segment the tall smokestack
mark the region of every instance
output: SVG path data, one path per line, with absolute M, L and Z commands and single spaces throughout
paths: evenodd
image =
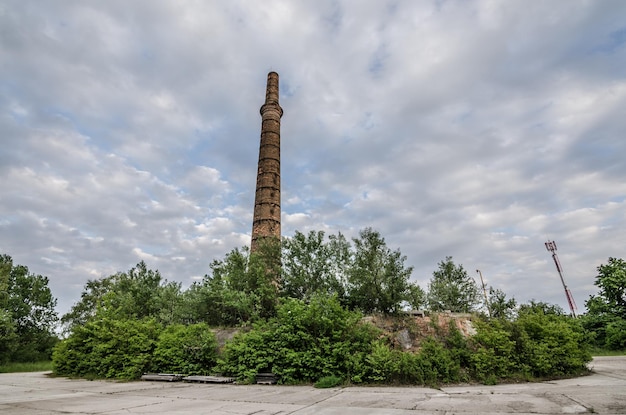
M 271 237 L 280 240 L 281 234 L 280 181 L 280 122 L 283 112 L 279 104 L 279 78 L 276 72 L 268 73 L 265 102 L 260 109 L 262 120 L 255 199 L 251 243 L 251 253 L 255 252 L 258 248 L 261 239 Z

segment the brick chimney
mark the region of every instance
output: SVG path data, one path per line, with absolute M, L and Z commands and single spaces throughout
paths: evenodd
M 283 112 L 279 104 L 279 75 L 275 72 L 268 73 L 265 102 L 260 109 L 262 120 L 256 189 L 251 242 L 251 253 L 255 252 L 258 248 L 260 240 L 270 237 L 280 239 L 281 235 L 280 158 L 280 122 Z

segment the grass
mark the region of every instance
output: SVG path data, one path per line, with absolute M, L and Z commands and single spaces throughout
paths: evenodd
M 44 361 L 42 362 L 15 363 L 9 363 L 0 365 L 0 373 L 8 373 L 27 372 L 52 371 L 52 361 Z
M 626 350 L 610 350 L 598 348 L 593 347 L 591 351 L 592 356 L 622 356 L 626 355 Z
M 319 388 L 330 388 L 335 387 L 341 385 L 343 381 L 342 378 L 335 376 L 326 376 L 319 379 L 316 383 L 315 381 L 314 387 Z

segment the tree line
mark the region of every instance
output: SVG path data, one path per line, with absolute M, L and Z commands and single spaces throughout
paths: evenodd
M 626 348 L 625 262 L 611 257 L 608 264 L 599 266 L 596 284 L 600 291 L 586 302 L 588 313 L 579 319 L 568 318 L 560 307 L 539 302 L 519 305 L 499 289 L 489 288 L 489 302 L 483 304 L 478 285 L 450 256 L 440 262 L 425 290 L 410 280 L 412 270 L 399 249 L 390 250 L 381 234 L 367 227 L 350 241 L 341 234 L 329 235 L 316 231 L 262 244 L 259 251 L 251 255 L 247 247 L 233 249 L 223 259 L 212 261 L 208 275 L 184 290 L 179 282 L 168 281 L 142 261 L 130 270 L 87 282 L 79 300 L 59 321 L 54 310 L 56 301 L 48 288 L 48 278 L 28 273 L 28 268 L 13 264 L 9 255 L 0 256 L 0 306 L 0 361 L 33 361 L 52 356 L 56 373 L 73 376 L 134 379 L 146 371 L 177 371 L 183 373 L 226 373 L 248 380 L 254 371 L 278 371 L 284 382 L 315 381 L 315 376 L 334 376 L 352 382 L 387 382 L 426 383 L 474 379 L 488 382 L 512 376 L 532 377 L 569 374 L 582 370 L 589 357 L 588 346 L 618 349 Z M 408 354 L 394 348 L 393 341 L 362 321 L 361 316 L 376 313 L 401 316 L 409 308 L 437 311 L 476 312 L 477 335 L 466 340 L 452 329 L 425 343 L 420 353 Z M 218 355 L 216 338 L 208 328 L 237 326 L 243 329 Z M 60 322 L 64 339 L 59 343 L 54 330 Z
M 163 324 L 180 323 L 184 324 L 204 322 L 211 326 L 235 326 L 276 316 L 276 307 L 281 300 L 289 298 L 308 302 L 317 295 L 335 296 L 343 308 L 365 314 L 379 313 L 397 314 L 409 308 L 437 311 L 468 312 L 475 311 L 484 305 L 477 285 L 461 265 L 456 265 L 451 256 L 440 262 L 429 283 L 427 292 L 410 279 L 413 268 L 406 265 L 406 258 L 399 249 L 391 250 L 379 232 L 366 227 L 351 242 L 341 233 L 326 236 L 323 231 L 312 231 L 306 234 L 296 231 L 293 237 L 284 239 L 278 244 L 272 240 L 261 242 L 257 253 L 251 255 L 247 246 L 233 249 L 222 259 L 212 261 L 209 274 L 183 291 L 179 283 L 165 281 L 158 271 L 150 270 L 143 261 L 127 272 L 87 282 L 79 300 L 60 320 L 67 331 L 93 317 L 99 309 L 122 318 L 139 318 L 154 316 Z M 493 314 L 505 314 L 517 305 L 500 291 L 491 289 Z

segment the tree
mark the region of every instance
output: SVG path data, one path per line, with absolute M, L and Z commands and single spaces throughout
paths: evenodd
M 320 293 L 335 295 L 341 300 L 345 298 L 346 273 L 351 261 L 350 245 L 342 234 L 330 235 L 327 242 L 323 231 L 310 231 L 307 236 L 297 230 L 293 237 L 283 239 L 282 272 L 282 279 L 281 292 L 284 297 L 300 299 L 307 301 L 314 295 Z
M 408 289 L 407 298 L 406 300 L 409 306 L 414 310 L 419 310 L 423 308 L 427 303 L 427 297 L 426 293 L 420 286 L 415 283 L 410 283 Z
M 489 289 L 489 297 L 488 308 L 490 317 L 494 318 L 510 320 L 514 317 L 515 309 L 517 303 L 514 298 L 508 299 L 507 300 L 506 295 L 502 290 L 491 287 Z
M 354 261 L 348 275 L 348 291 L 349 304 L 354 308 L 359 309 L 365 313 L 377 312 L 390 313 L 395 313 L 401 310 L 403 303 L 409 299 L 410 287 L 409 279 L 413 268 L 405 266 L 406 257 L 401 254 L 400 250 L 393 251 L 387 247 L 384 239 L 377 231 L 367 228 L 359 232 L 359 238 L 353 238 L 354 246 Z
M 599 289 L 598 295 L 591 295 L 585 304 L 588 311 L 582 321 L 586 330 L 594 333 L 596 346 L 612 349 L 626 349 L 626 260 L 610 257 L 606 265 L 602 264 L 597 268 L 598 274 L 594 283 Z
M 277 276 L 279 275 L 280 251 L 276 249 L 272 239 L 267 238 L 259 241 L 256 253 L 250 254 L 249 247 L 237 248 L 228 253 L 223 260 L 216 260 L 210 265 L 211 273 L 205 276 L 201 284 L 196 284 L 191 287 L 190 295 L 193 303 L 199 306 L 199 313 L 195 322 L 203 321 L 210 325 L 222 325 L 231 326 L 272 316 L 275 310 L 278 295 Z
M 535 301 L 533 298 L 529 303 L 520 305 L 518 312 L 518 318 L 524 316 L 528 314 L 540 314 L 552 316 L 566 316 L 565 311 L 559 305 L 553 304 L 548 303 L 540 301 Z
M 148 317 L 156 318 L 158 322 L 169 324 L 181 321 L 182 296 L 180 283 L 172 282 L 163 279 L 158 270 L 150 270 L 143 260 L 127 272 L 119 272 L 113 275 L 97 280 L 88 281 L 81 295 L 81 299 L 60 320 L 65 326 L 65 332 L 71 332 L 76 326 L 81 326 L 98 315 L 106 314 L 112 318 L 120 320 L 131 319 L 140 319 Z
M 11 314 L 7 309 L 0 309 L 0 365 L 11 360 L 12 352 L 18 348 L 18 338 L 14 321 Z
M 105 294 L 114 289 L 116 275 L 94 280 L 88 280 L 83 289 L 80 300 L 71 307 L 70 311 L 61 317 L 61 322 L 64 327 L 64 331 L 67 335 L 75 326 L 82 326 L 95 316 L 97 310 L 101 307 Z
M 9 285 L 11 276 L 12 264 L 11 258 L 3 254 L 0 258 L 0 363 L 9 361 L 11 352 L 16 348 L 17 337 L 15 323 L 13 319 L 12 314 L 9 309 Z
M 2 289 L 0 300 L 0 340 L 3 344 L 0 348 L 0 360 L 6 361 L 25 362 L 50 359 L 53 345 L 59 340 L 53 332 L 57 321 L 57 315 L 55 310 L 56 302 L 48 285 L 49 281 L 47 277 L 30 273 L 27 266 L 19 265 L 14 265 L 11 256 L 4 254 L 0 256 L 0 285 Z
M 622 319 L 626 319 L 626 260 L 610 257 L 607 265 L 601 265 L 597 268 L 598 274 L 594 283 L 599 289 L 598 294 L 590 297 L 586 304 L 591 312 L 601 314 L 605 314 Z
M 479 303 L 479 289 L 474 280 L 468 276 L 462 265 L 455 265 L 452 259 L 449 255 L 445 260 L 439 263 L 439 269 L 433 272 L 433 277 L 430 281 L 428 287 L 428 293 L 427 297 L 429 306 L 432 311 L 470 312 L 476 309 Z

